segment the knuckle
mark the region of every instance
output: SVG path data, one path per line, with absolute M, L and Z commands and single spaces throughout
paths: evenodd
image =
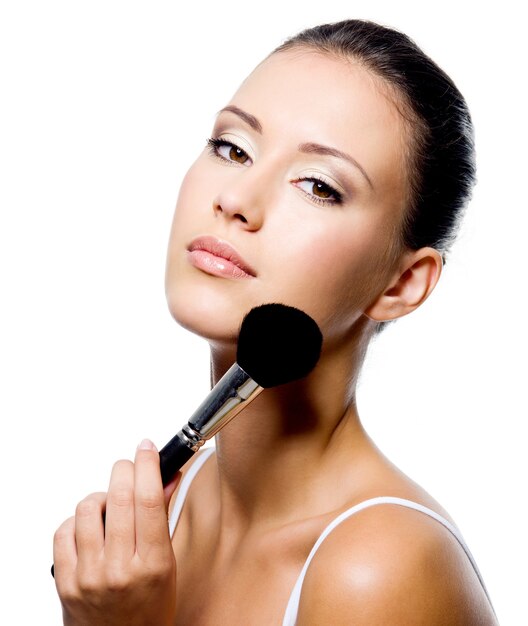
M 58 584 L 57 588 L 60 599 L 62 604 L 65 608 L 73 613 L 77 610 L 77 608 L 81 603 L 80 590 L 76 587 L 72 585 L 60 587 Z
M 126 590 L 130 585 L 131 580 L 129 574 L 120 567 L 112 567 L 107 570 L 106 579 L 106 587 L 109 592 L 116 593 L 122 592 Z
M 157 577 L 160 578 L 165 579 L 172 576 L 175 572 L 175 563 L 174 558 L 166 558 L 161 561 L 158 567 L 157 572 Z
M 77 504 L 76 511 L 76 517 L 89 517 L 100 513 L 101 509 L 101 503 L 96 494 L 92 494 L 82 500 Z
M 133 504 L 134 500 L 133 490 L 128 487 L 123 485 L 119 485 L 114 488 L 109 494 L 109 504 L 110 504 L 119 508 L 125 508 L 129 507 Z
M 100 591 L 102 586 L 99 577 L 90 571 L 86 571 L 78 576 L 78 586 L 80 594 L 85 597 L 95 597 Z
M 92 493 L 78 503 L 75 512 L 75 516 L 86 517 L 93 515 L 100 515 L 103 507 L 106 494 L 99 492 L 95 493 Z
M 69 540 L 73 530 L 75 517 L 70 517 L 61 524 L 56 530 L 54 534 L 53 540 L 55 545 L 61 544 Z
M 165 511 L 164 501 L 162 496 L 156 492 L 145 492 L 139 497 L 138 502 L 141 509 L 147 514 L 155 515 L 159 513 L 161 510 Z
M 158 563 L 155 568 L 148 569 L 145 575 L 145 579 L 152 585 L 158 585 L 176 577 L 176 571 L 175 564 L 167 559 Z

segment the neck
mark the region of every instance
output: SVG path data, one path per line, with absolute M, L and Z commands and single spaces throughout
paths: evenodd
M 340 507 L 333 485 L 346 474 L 348 480 L 354 480 L 354 463 L 363 457 L 369 446 L 369 440 L 360 423 L 355 400 L 356 381 L 366 350 L 366 343 L 356 343 L 354 349 L 324 353 L 312 374 L 300 381 L 265 390 L 216 436 L 216 442 L 222 517 L 226 524 L 246 529 L 250 526 L 275 526 L 307 517 L 307 510 L 330 511 Z M 215 383 L 234 361 L 234 351 L 211 346 L 211 373 Z

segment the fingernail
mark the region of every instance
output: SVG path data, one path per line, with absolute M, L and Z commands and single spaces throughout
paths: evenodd
M 138 446 L 138 450 L 156 450 L 155 446 L 151 440 L 147 439 L 143 439 L 139 445 Z

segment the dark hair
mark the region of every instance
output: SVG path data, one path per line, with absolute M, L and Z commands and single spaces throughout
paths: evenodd
M 414 250 L 429 245 L 441 253 L 444 261 L 455 238 L 463 212 L 470 198 L 476 175 L 473 127 L 467 104 L 450 77 L 440 68 L 405 34 L 369 21 L 359 20 L 346 20 L 307 29 L 288 39 L 274 50 L 272 54 L 301 46 L 347 58 L 353 58 L 385 81 L 399 97 L 400 111 L 411 129 L 407 160 L 407 171 L 409 188 L 404 221 L 400 234 L 400 244 Z

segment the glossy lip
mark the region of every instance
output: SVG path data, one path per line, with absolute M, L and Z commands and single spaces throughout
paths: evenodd
M 205 252 L 227 263 L 228 267 L 224 270 L 216 270 L 214 267 L 208 266 L 204 268 L 202 264 L 196 265 L 201 269 L 209 273 L 220 275 L 229 275 L 236 278 L 241 277 L 256 277 L 256 272 L 240 255 L 230 244 L 214 236 L 207 235 L 195 238 L 189 245 L 187 249 L 189 253 L 200 251 Z M 229 271 L 229 265 L 231 269 L 235 271 Z M 238 268 L 238 273 L 235 268 Z

